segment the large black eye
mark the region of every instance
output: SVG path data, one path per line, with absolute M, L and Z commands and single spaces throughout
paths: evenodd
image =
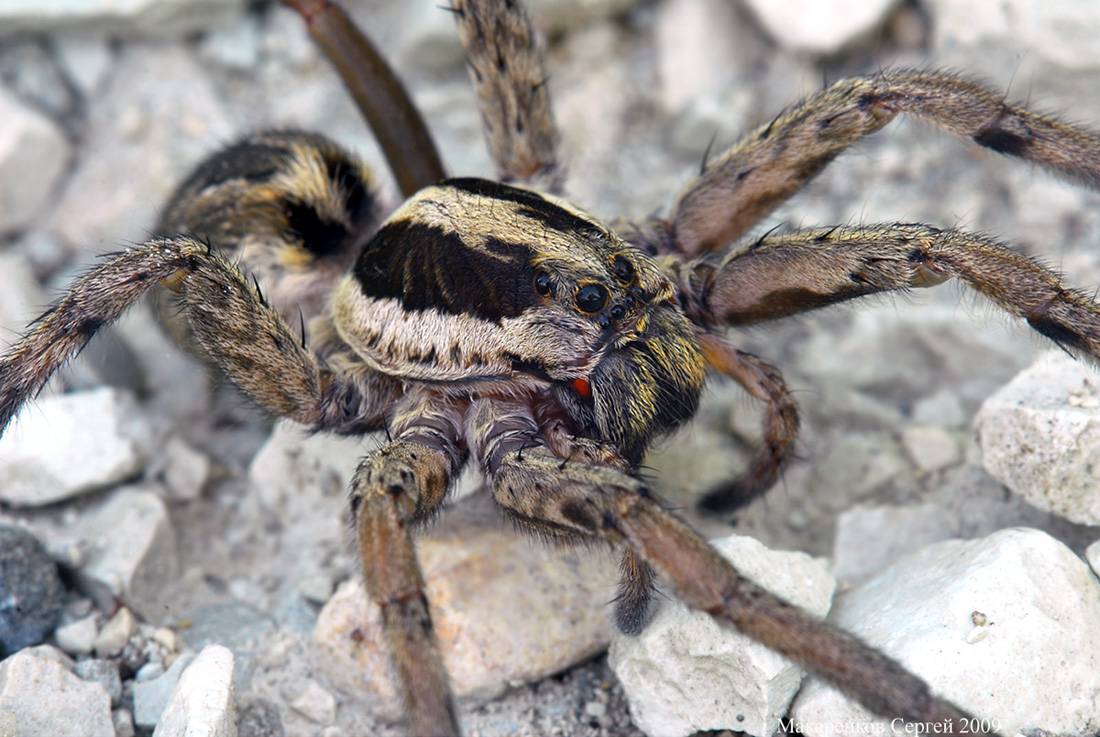
M 534 284 L 536 290 L 540 295 L 547 296 L 551 293 L 551 280 L 549 274 L 543 270 L 536 273 Z
M 635 273 L 634 267 L 628 259 L 621 255 L 615 256 L 612 262 L 612 270 L 617 279 L 625 283 L 631 282 L 633 280 Z
M 586 312 L 593 313 L 598 312 L 605 305 L 608 298 L 608 292 L 603 286 L 596 284 L 590 284 L 583 287 L 577 292 L 576 299 L 576 303 L 580 309 Z

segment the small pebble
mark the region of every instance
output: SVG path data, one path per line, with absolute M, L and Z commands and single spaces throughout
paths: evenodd
M 54 635 L 59 647 L 67 653 L 74 655 L 83 655 L 91 652 L 96 642 L 97 633 L 96 614 L 91 614 L 82 618 L 57 628 Z
M 179 649 L 179 639 L 175 632 L 171 629 L 162 627 L 155 630 L 152 636 L 153 641 L 160 645 L 167 653 L 177 652 Z
M 164 674 L 150 680 L 135 682 L 133 688 L 134 719 L 137 726 L 144 729 L 152 729 L 157 723 L 172 697 L 173 691 L 184 670 L 194 659 L 193 654 L 180 657 Z
M 120 703 L 122 695 L 122 685 L 117 663 L 108 660 L 98 659 L 88 659 L 76 663 L 74 667 L 74 673 L 83 680 L 100 684 L 108 694 L 113 707 Z
M 137 624 L 135 618 L 128 608 L 122 606 L 107 623 L 99 633 L 95 640 L 94 647 L 96 654 L 101 657 L 117 656 L 127 644 L 131 636 L 135 633 Z
M 61 615 L 63 606 L 63 588 L 55 565 L 40 542 L 30 533 L 20 528 L 0 524 L 0 657 L 26 647 L 39 644 L 54 628 Z
M 332 694 L 327 691 L 313 680 L 308 680 L 301 689 L 299 696 L 289 703 L 291 707 L 313 722 L 324 725 L 330 725 L 335 721 L 336 713 L 336 701 Z
M 597 701 L 590 701 L 585 706 L 585 712 L 587 715 L 597 719 L 603 718 L 607 712 L 607 705 Z
M 133 719 L 131 712 L 126 709 L 118 709 L 112 713 L 112 721 L 114 725 L 115 733 L 115 737 L 135 737 L 135 731 Z
M 145 682 L 153 680 L 163 675 L 165 670 L 162 664 L 155 662 L 148 662 L 140 668 L 134 676 L 134 680 L 138 682 Z

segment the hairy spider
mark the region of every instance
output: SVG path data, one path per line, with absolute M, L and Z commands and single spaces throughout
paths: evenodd
M 360 463 L 350 494 L 367 592 L 382 610 L 385 634 L 412 733 L 457 736 L 459 729 L 411 540 L 412 529 L 439 510 L 455 475 L 469 461 L 482 467 L 496 503 L 527 530 L 565 542 L 605 541 L 625 549 L 614 620 L 628 634 L 642 629 L 655 574 L 666 576 L 679 598 L 809 668 L 879 714 L 922 722 L 961 721 L 966 715 L 892 660 L 749 582 L 650 494 L 635 471 L 651 441 L 692 418 L 709 369 L 732 378 L 767 406 L 763 447 L 745 475 L 705 495 L 701 505 L 717 512 L 741 505 L 774 484 L 799 429 L 796 407 L 777 369 L 727 343 L 721 332 L 876 293 L 935 285 L 955 276 L 1067 350 L 1100 357 L 1100 305 L 1034 261 L 984 236 L 917 223 L 811 228 L 731 245 L 847 148 L 904 112 L 993 150 L 1027 160 L 1090 187 L 1100 186 L 1100 136 L 1005 102 L 999 94 L 950 73 L 898 71 L 842 80 L 793 106 L 716 157 L 679 196 L 669 217 L 614 231 L 556 196 L 564 180 L 540 53 L 523 7 L 513 1 L 453 0 L 452 6 L 500 180 L 447 179 L 432 140 L 398 80 L 343 10 L 328 0 L 282 0 L 301 14 L 368 121 L 407 200 L 384 220 L 371 175 L 351 154 L 319 135 L 287 130 L 255 134 L 215 154 L 195 169 L 166 206 L 155 240 L 112 255 L 80 277 L 0 361 L 0 429 L 94 334 L 151 289 L 177 340 L 205 356 L 265 409 L 320 431 L 355 434 L 386 428 L 392 440 Z

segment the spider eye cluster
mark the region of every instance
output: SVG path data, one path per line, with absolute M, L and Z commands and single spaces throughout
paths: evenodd
M 608 292 L 606 288 L 598 284 L 587 284 L 579 289 L 576 295 L 576 304 L 583 311 L 590 313 L 595 313 L 601 310 L 605 306 L 608 299 Z

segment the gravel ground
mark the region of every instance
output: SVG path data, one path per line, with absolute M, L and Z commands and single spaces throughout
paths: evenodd
M 357 570 L 345 529 L 342 483 L 357 454 L 376 445 L 271 437 L 271 426 L 165 339 L 144 307 L 99 337 L 29 413 L 45 419 L 44 440 L 21 451 L 42 469 L 44 456 L 62 459 L 29 486 L 30 502 L 13 492 L 26 466 L 0 468 L 0 520 L 33 530 L 62 570 L 66 593 L 52 642 L 80 662 L 105 661 L 121 676 L 104 734 L 149 734 L 175 682 L 172 665 L 217 642 L 231 650 L 240 737 L 397 735 L 381 695 L 360 698 L 322 646 L 353 646 L 345 633 L 314 635 L 320 609 Z M 293 15 L 269 3 L 149 2 L 141 12 L 89 1 L 87 15 L 48 1 L 34 11 L 0 0 L 0 325 L 12 337 L 97 253 L 144 239 L 171 187 L 199 158 L 247 130 L 291 125 L 325 132 L 365 157 L 389 186 L 384 164 L 364 125 Z M 1038 107 L 1100 126 L 1100 7 L 1071 2 L 881 2 L 869 20 L 842 11 L 810 20 L 795 2 L 776 2 L 763 14 L 719 0 L 541 0 L 533 5 L 539 26 L 548 30 L 548 68 L 572 198 L 601 217 L 641 218 L 662 208 L 691 177 L 713 137 L 715 151 L 828 80 L 887 67 L 950 67 L 983 78 Z M 783 369 L 805 414 L 799 457 L 773 492 L 730 520 L 699 519 L 689 509 L 698 492 L 741 467 L 759 433 L 760 410 L 741 391 L 715 382 L 695 423 L 650 454 L 658 488 L 708 535 L 748 534 L 770 546 L 828 557 L 838 578 L 854 582 L 884 543 L 909 531 L 912 518 L 866 513 L 883 507 L 933 508 L 927 542 L 1023 525 L 1046 531 L 1081 555 L 1099 532 L 1028 505 L 984 470 L 971 422 L 983 401 L 1033 361 L 1045 345 L 959 287 L 949 286 L 818 313 L 733 336 L 740 345 Z M 904 120 L 855 148 L 761 226 L 918 220 L 994 233 L 1051 263 L 1082 288 L 1100 283 L 1098 195 Z M 475 692 L 462 709 L 468 735 L 640 735 L 604 654 L 606 623 L 598 624 L 565 661 L 517 649 L 504 633 L 524 629 L 519 619 L 502 624 L 486 650 L 485 678 L 500 687 Z M 410 86 L 453 173 L 492 175 L 449 16 L 430 2 L 348 2 Z M 599 609 L 610 596 L 610 559 L 585 563 L 548 550 L 565 560 L 549 589 Z M 473 506 L 428 534 L 474 561 L 492 557 L 466 541 L 474 533 L 507 537 L 511 531 Z M 515 663 L 537 661 L 535 683 L 517 683 L 509 674 Z M 532 602 L 539 617 L 562 617 L 562 598 Z M 80 406 L 54 406 L 53 391 L 80 390 Z M 489 586 L 474 565 L 467 586 Z

